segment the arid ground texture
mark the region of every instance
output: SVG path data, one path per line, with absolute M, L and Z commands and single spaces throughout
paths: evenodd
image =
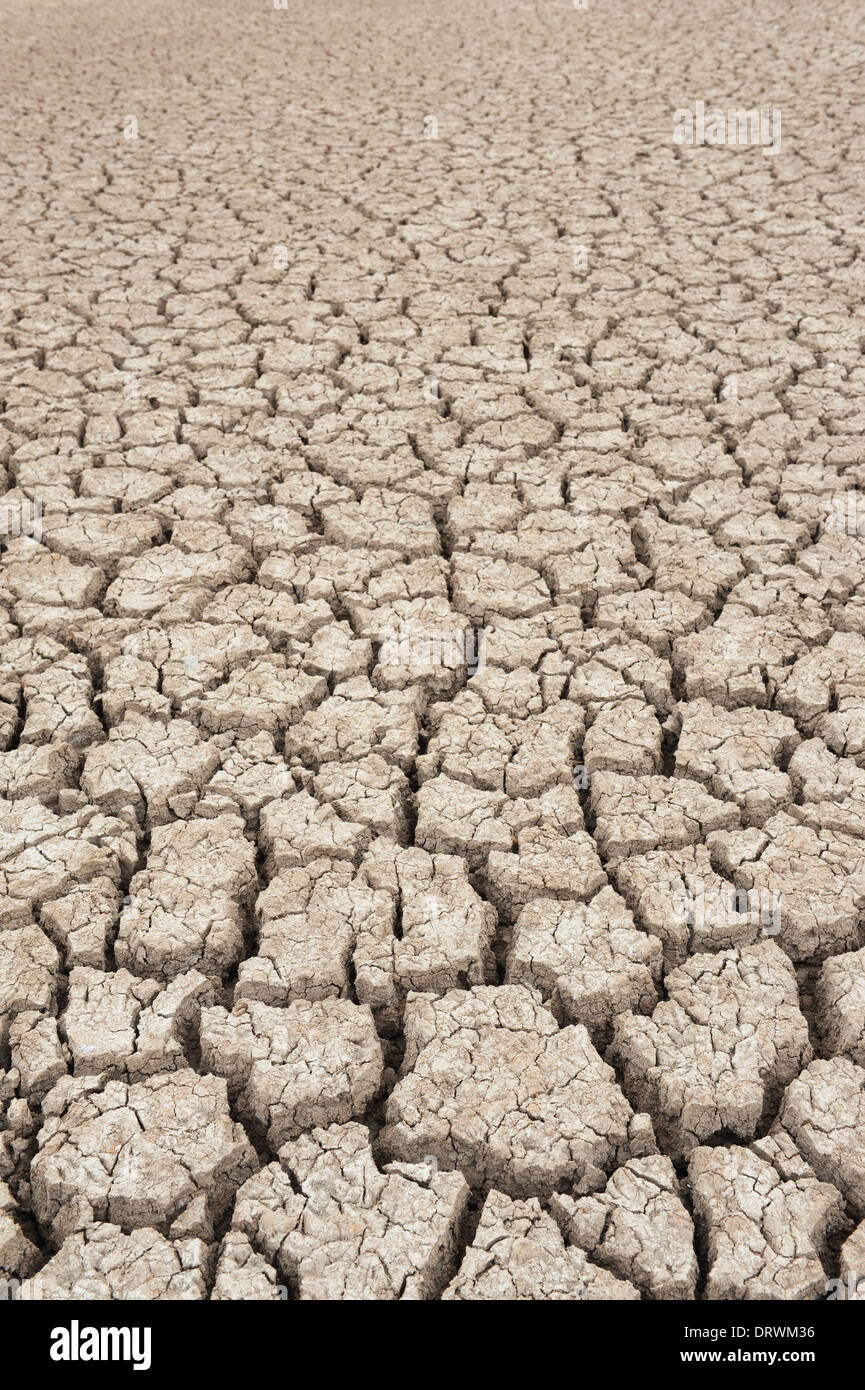
M 859 4 L 592 0 L 0 0 L 4 47 L 0 193 L 0 1279 L 38 1299 L 823 1300 L 865 1296 L 865 58 Z

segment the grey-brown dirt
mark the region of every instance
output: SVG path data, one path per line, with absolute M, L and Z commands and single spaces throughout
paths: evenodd
M 0 186 L 0 1276 L 46 1299 L 812 1299 L 855 1295 L 865 1252 L 865 226 L 861 10 L 845 0 L 818 15 L 806 0 L 713 6 L 686 0 L 458 0 L 285 0 L 0 0 L 5 59 Z

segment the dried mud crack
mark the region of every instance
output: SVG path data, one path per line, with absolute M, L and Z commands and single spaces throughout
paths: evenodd
M 814 44 L 813 7 L 799 0 L 711 19 L 689 0 L 654 5 L 366 0 L 349 7 L 264 0 L 0 0 L 6 54 L 0 159 L 0 1280 L 49 1300 L 813 1300 L 865 1290 L 865 314 L 861 192 L 865 153 L 858 7 L 838 0 Z

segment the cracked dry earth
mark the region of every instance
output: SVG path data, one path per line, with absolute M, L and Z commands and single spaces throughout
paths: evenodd
M 0 1273 L 49 1299 L 819 1299 L 865 1274 L 865 477 L 862 54 L 856 5 L 836 3 L 814 43 L 812 6 L 800 0 L 724 14 L 680 0 L 652 5 L 366 0 L 353 6 L 178 0 L 0 0 L 6 55 L 0 242 L 0 456 L 4 487 L 0 598 Z M 782 148 L 676 145 L 672 112 L 702 102 L 780 110 Z

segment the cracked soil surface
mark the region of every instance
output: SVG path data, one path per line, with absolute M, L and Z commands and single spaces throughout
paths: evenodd
M 716 12 L 688 1 L 454 0 L 301 4 L 301 0 L 0 0 L 6 55 L 0 182 L 0 1273 L 46 1299 L 816 1300 L 865 1278 L 865 237 L 861 14 L 850 0 L 815 19 L 806 0 Z M 677 142 L 673 115 L 700 102 L 777 114 L 780 142 Z

